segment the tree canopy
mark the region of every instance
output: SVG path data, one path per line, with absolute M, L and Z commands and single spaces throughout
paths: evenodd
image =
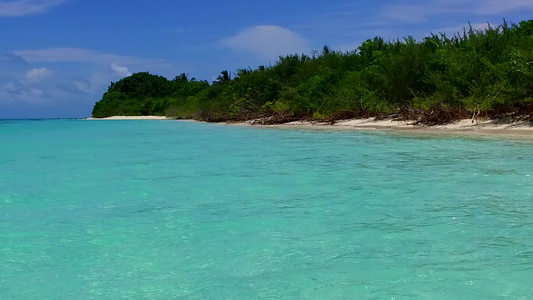
M 222 71 L 215 82 L 211 85 L 206 81 L 189 80 L 184 73 L 171 80 L 147 73 L 136 73 L 111 85 L 100 101 L 96 103 L 93 112 L 94 118 L 115 115 L 165 115 L 178 118 L 194 118 L 212 121 L 220 121 L 265 118 L 285 120 L 295 118 L 333 119 L 358 116 L 392 116 L 415 119 L 428 124 L 447 122 L 457 118 L 479 114 L 495 117 L 505 115 L 526 116 L 533 113 L 533 20 L 512 24 L 504 23 L 499 26 L 489 26 L 484 30 L 475 30 L 470 26 L 450 37 L 445 34 L 435 34 L 418 41 L 411 37 L 389 41 L 377 37 L 368 40 L 355 50 L 346 52 L 332 50 L 326 45 L 321 52 L 313 51 L 312 56 L 295 54 L 280 57 L 278 62 L 271 66 L 260 66 L 256 69 L 240 69 L 235 72 Z

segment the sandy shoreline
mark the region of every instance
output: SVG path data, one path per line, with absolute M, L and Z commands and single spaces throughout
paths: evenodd
M 413 125 L 413 121 L 399 121 L 391 119 L 377 120 L 371 118 L 361 119 L 341 120 L 332 125 L 328 123 L 319 122 L 299 121 L 276 125 L 251 125 L 263 128 L 300 129 L 314 130 L 355 131 L 370 131 L 374 130 L 411 133 L 440 134 L 457 134 L 480 135 L 499 135 L 521 137 L 533 137 L 533 122 L 526 121 L 518 122 L 505 123 L 489 120 L 486 121 L 480 120 L 472 122 L 470 119 L 461 120 L 457 122 L 444 125 L 433 126 Z M 238 122 L 234 123 L 227 123 L 227 125 L 234 126 L 250 126 L 250 122 Z
M 332 125 L 328 123 L 313 121 L 298 121 L 275 125 L 250 125 L 252 121 L 240 122 L 228 122 L 222 124 L 228 126 L 252 126 L 258 128 L 299 129 L 313 130 L 354 131 L 370 131 L 374 130 L 385 131 L 409 133 L 438 134 L 460 134 L 493 136 L 497 135 L 515 137 L 524 137 L 533 138 L 533 121 L 526 121 L 505 123 L 491 120 L 476 120 L 473 122 L 469 119 L 461 120 L 450 124 L 434 126 L 413 125 L 413 121 L 399 121 L 391 119 L 377 120 L 373 118 L 368 118 L 364 119 L 359 119 L 341 120 Z M 86 120 L 174 120 L 163 116 L 113 116 L 106 118 L 86 118 Z M 195 120 L 175 120 L 180 121 L 190 122 Z
M 170 119 L 164 116 L 111 116 L 113 117 L 99 118 L 85 118 L 85 120 L 168 120 Z

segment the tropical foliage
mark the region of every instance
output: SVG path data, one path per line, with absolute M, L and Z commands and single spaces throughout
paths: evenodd
M 164 115 L 180 118 L 195 118 L 210 121 L 239 120 L 257 118 L 282 121 L 294 118 L 337 119 L 346 117 L 391 115 L 400 118 L 417 119 L 423 123 L 432 124 L 447 122 L 460 117 L 484 115 L 491 117 L 506 116 L 527 116 L 533 112 L 533 20 L 522 22 L 518 25 L 505 23 L 496 27 L 490 26 L 484 30 L 475 30 L 470 26 L 461 32 L 449 37 L 444 34 L 435 34 L 418 41 L 411 37 L 385 42 L 380 36 L 364 42 L 358 49 L 348 52 L 335 51 L 325 46 L 321 52 L 314 51 L 311 56 L 295 54 L 281 57 L 274 66 L 261 66 L 256 69 L 241 69 L 234 73 L 223 71 L 215 82 L 190 80 L 183 74 L 170 81 L 162 77 L 145 73 L 138 73 L 112 84 L 94 108 L 92 116 L 101 117 L 116 115 Z

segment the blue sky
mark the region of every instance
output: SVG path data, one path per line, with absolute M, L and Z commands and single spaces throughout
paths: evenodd
M 309 53 L 326 45 L 334 49 L 348 50 L 356 48 L 365 40 L 378 35 L 390 40 L 411 35 L 419 39 L 433 32 L 456 32 L 469 22 L 476 28 L 484 28 L 487 22 L 499 25 L 503 19 L 514 22 L 530 19 L 533 14 L 533 0 L 449 0 L 323 1 L 311 0 L 303 1 L 277 0 L 269 1 L 241 0 L 212 1 L 138 0 L 121 1 L 97 0 L 0 0 L 0 29 L 2 41 L 0 45 L 0 118 L 32 118 L 83 117 L 90 116 L 93 105 L 107 89 L 109 83 L 135 72 L 145 71 L 171 78 L 186 72 L 189 76 L 211 81 L 223 70 L 234 71 L 239 68 L 273 64 L 279 55 L 294 53 Z

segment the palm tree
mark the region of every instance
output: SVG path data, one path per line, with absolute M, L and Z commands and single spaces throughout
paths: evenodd
M 232 79 L 231 78 L 231 73 L 226 70 L 225 70 L 221 72 L 221 73 L 217 78 L 216 82 L 214 83 L 226 84 L 230 83 Z

